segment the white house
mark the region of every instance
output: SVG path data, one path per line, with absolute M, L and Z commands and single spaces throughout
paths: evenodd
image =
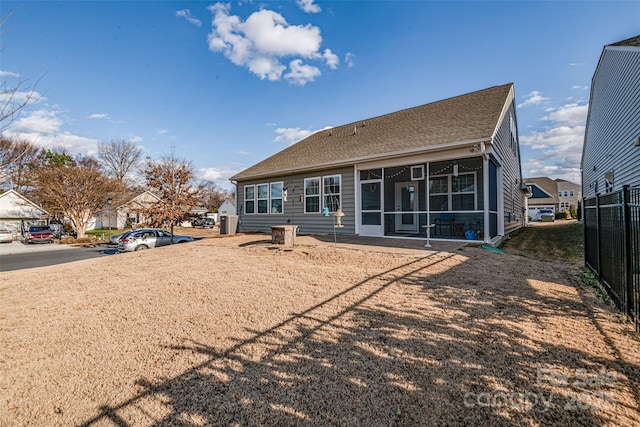
M 227 199 L 219 206 L 218 211 L 218 216 L 232 215 L 236 215 L 236 208 L 234 204 L 228 199 Z
M 30 225 L 45 222 L 49 219 L 49 213 L 45 210 L 14 190 L 10 190 L 0 195 L 0 228 L 7 229 L 13 232 L 14 235 L 20 235 L 29 228 Z

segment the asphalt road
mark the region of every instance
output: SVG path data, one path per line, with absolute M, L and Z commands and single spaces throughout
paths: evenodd
M 37 267 L 53 265 L 59 265 L 80 260 L 112 255 L 117 253 L 116 247 L 108 247 L 106 246 L 69 248 L 62 250 L 35 251 L 30 251 L 18 253 L 5 253 L 0 256 L 0 271 L 8 271 L 33 268 Z

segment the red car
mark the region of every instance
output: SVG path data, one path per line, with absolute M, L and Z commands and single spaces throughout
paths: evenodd
M 54 243 L 54 234 L 49 226 L 31 226 L 26 236 L 25 243 Z

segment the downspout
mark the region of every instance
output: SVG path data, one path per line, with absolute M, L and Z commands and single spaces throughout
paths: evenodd
M 238 230 L 235 231 L 238 231 L 242 221 L 242 219 L 240 215 L 242 210 L 238 204 L 238 189 L 237 182 L 232 181 L 234 180 L 229 179 L 229 180 L 234 187 L 235 188 L 234 197 L 234 204 L 236 208 L 236 213 L 238 216 Z M 220 220 L 220 214 L 218 214 L 218 220 Z

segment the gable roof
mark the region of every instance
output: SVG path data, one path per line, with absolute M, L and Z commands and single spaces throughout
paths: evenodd
M 0 217 L 7 218 L 37 218 L 43 215 L 50 215 L 47 211 L 13 189 L 0 194 L 0 197 L 2 208 L 1 207 Z
M 507 104 L 513 96 L 513 83 L 502 85 L 356 122 L 317 132 L 251 167 L 235 175 L 230 179 L 235 180 L 307 170 L 349 165 L 359 161 L 378 159 L 423 151 L 457 143 L 476 142 L 489 139 L 493 136 Z
M 640 47 L 640 35 L 639 35 L 632 37 L 615 43 L 608 45 L 611 46 L 629 46 Z
M 550 196 L 543 199 L 556 200 L 558 191 L 557 186 L 557 181 L 547 177 L 535 177 L 531 178 L 526 178 L 522 181 L 527 185 L 535 185 L 544 192 Z M 539 201 L 544 198 L 535 198 Z

